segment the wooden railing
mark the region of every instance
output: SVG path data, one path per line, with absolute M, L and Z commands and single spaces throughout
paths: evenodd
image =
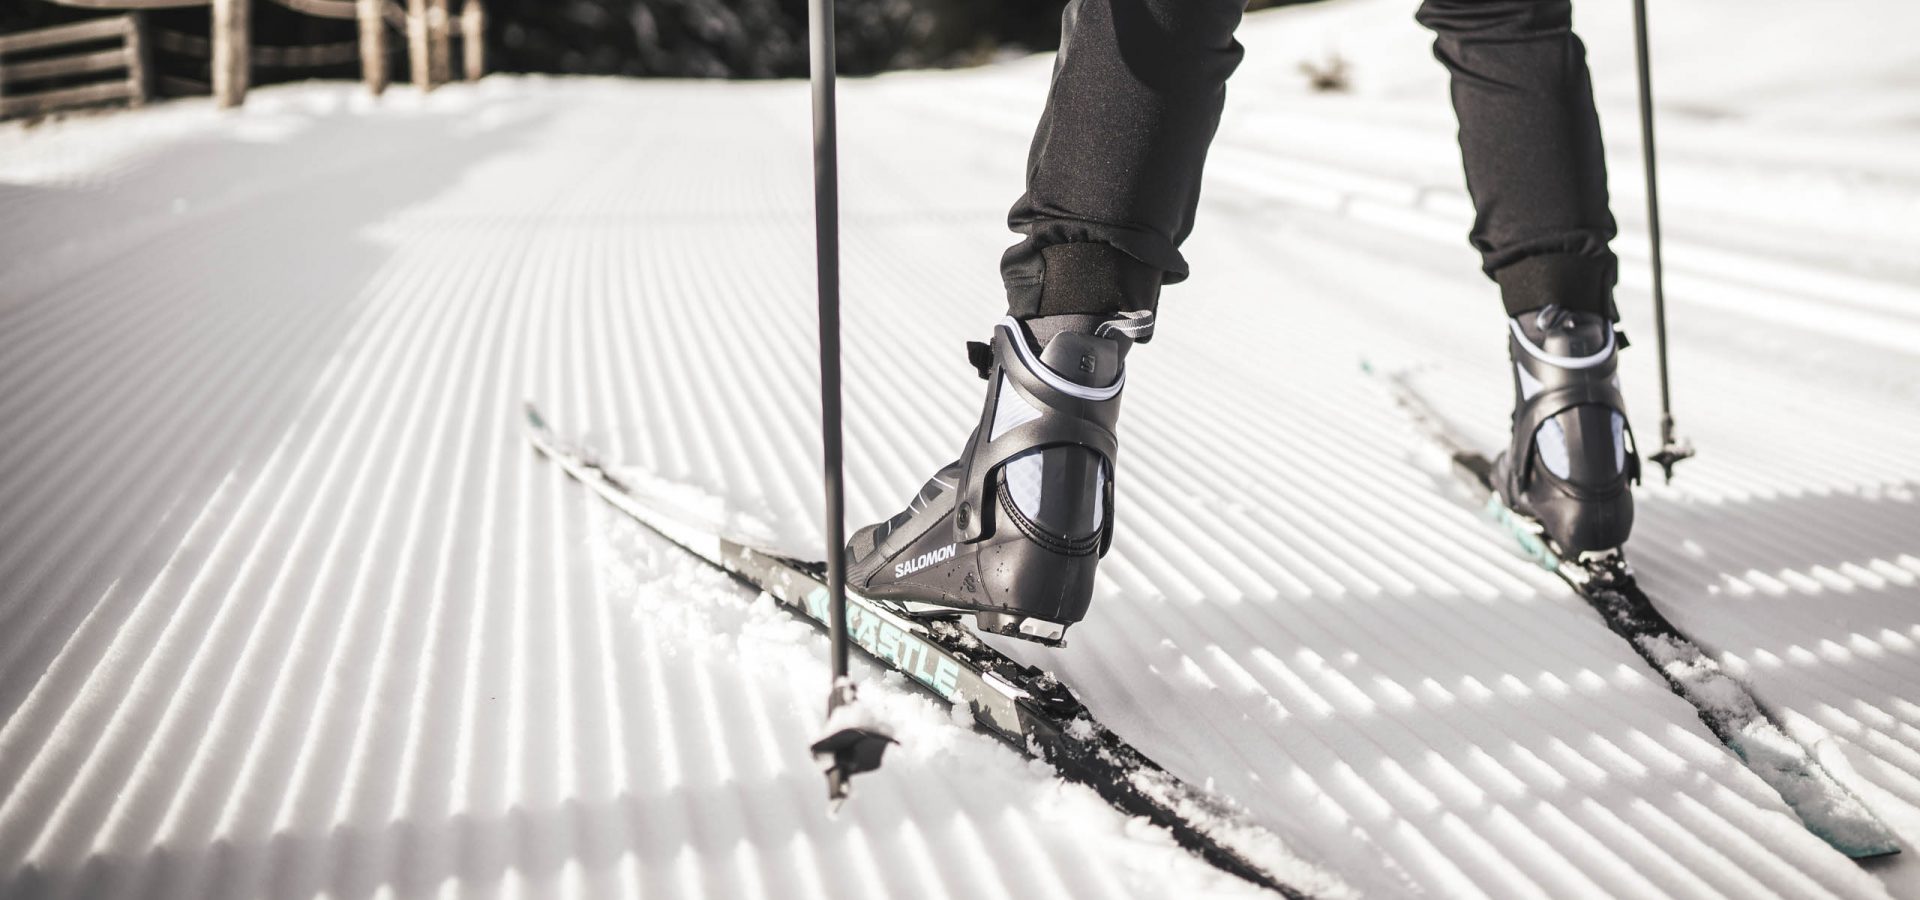
M 84 106 L 118 102 L 140 105 L 150 98 L 148 44 L 142 19 L 133 13 L 0 36 L 0 118 L 29 115 Z M 77 84 L 59 84 L 79 78 L 118 73 L 120 77 Z M 34 87 L 36 83 L 52 81 L 55 85 Z
M 0 36 L 0 118 L 117 101 L 139 105 L 152 96 L 149 54 L 152 44 L 137 13 Z M 388 84 L 388 27 L 405 32 L 413 82 L 425 91 L 451 79 L 453 66 L 452 41 L 459 39 L 465 78 L 476 81 L 485 73 L 485 0 L 459 0 L 459 15 L 449 15 L 450 0 L 268 0 L 306 15 L 359 22 L 358 54 L 368 91 L 378 96 Z M 212 34 L 205 40 L 170 32 L 159 36 L 168 50 L 207 58 L 212 78 L 211 90 L 219 107 L 238 106 L 244 99 L 254 66 L 297 67 L 348 63 L 354 45 L 347 43 L 310 47 L 253 47 L 250 37 L 251 0 L 48 0 L 56 4 L 91 9 L 137 9 L 211 6 Z M 125 78 L 81 84 L 58 83 L 94 73 L 125 71 Z M 118 41 L 119 48 L 95 46 L 58 57 L 46 51 Z M 49 81 L 57 83 L 34 91 L 21 90 L 21 85 Z M 10 59 L 25 53 L 29 59 Z

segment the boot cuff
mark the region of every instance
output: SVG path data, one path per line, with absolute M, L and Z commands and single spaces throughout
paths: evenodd
M 1162 278 L 1162 272 L 1109 245 L 1102 243 L 1067 243 L 1046 247 L 1041 252 L 1044 263 L 1043 285 L 1037 315 L 1044 316 L 1071 314 L 1087 314 L 1110 316 L 1123 312 L 1155 309 Z
M 1512 317 L 1552 304 L 1568 310 L 1588 312 L 1617 320 L 1612 298 L 1617 264 L 1613 256 L 1595 257 L 1561 253 L 1531 256 L 1493 272 L 1494 279 L 1500 287 L 1507 314 Z

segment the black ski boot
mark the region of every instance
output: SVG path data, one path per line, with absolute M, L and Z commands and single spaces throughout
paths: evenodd
M 1495 462 L 1494 482 L 1505 505 L 1539 523 L 1550 548 L 1560 560 L 1577 561 L 1585 554 L 1603 554 L 1624 545 L 1633 523 L 1632 485 L 1639 480 L 1639 460 L 1627 422 L 1617 374 L 1617 336 L 1612 322 L 1605 316 L 1550 306 L 1510 319 L 1510 355 L 1514 365 L 1516 398 L 1510 447 Z
M 913 613 L 969 611 L 981 630 L 1059 646 L 1067 628 L 1084 617 L 1091 598 L 1096 569 L 1111 542 L 1117 418 L 1125 379 L 1124 358 L 1133 343 L 1151 337 L 1152 313 L 1134 313 L 1119 317 L 1055 316 L 1023 322 L 1009 317 L 997 325 L 991 344 L 969 344 L 970 358 L 989 385 L 981 418 L 959 459 L 932 477 L 903 512 L 853 534 L 847 548 L 849 588 L 871 598 L 895 601 Z

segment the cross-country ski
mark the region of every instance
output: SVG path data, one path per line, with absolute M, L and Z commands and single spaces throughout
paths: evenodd
M 851 640 L 875 663 L 907 676 L 928 692 L 968 715 L 985 733 L 1053 767 L 1062 777 L 1090 786 L 1117 809 L 1168 830 L 1172 838 L 1221 870 L 1294 900 L 1311 896 L 1284 879 L 1310 870 L 1287 850 L 1283 842 L 1224 799 L 1180 781 L 1098 722 L 1065 685 L 1046 671 L 1018 663 L 983 642 L 952 615 L 918 615 L 883 601 L 868 600 L 856 593 L 847 596 L 847 626 Z M 619 511 L 780 602 L 790 610 L 825 629 L 832 620 L 823 564 L 790 559 L 734 540 L 656 498 L 637 493 L 600 463 L 597 455 L 559 438 L 531 403 L 525 410 L 528 439 L 538 450 Z M 1313 873 L 1315 886 L 1337 884 L 1325 874 Z
M 1767 785 L 1777 791 L 1809 830 L 1851 858 L 1870 858 L 1901 852 L 1897 838 L 1866 807 L 1790 737 L 1743 684 L 1726 674 L 1717 661 L 1669 622 L 1640 587 L 1630 565 L 1619 549 L 1574 555 L 1549 539 L 1539 521 L 1508 506 L 1495 488 L 1495 461 L 1470 448 L 1415 387 L 1408 371 L 1380 372 L 1395 399 L 1448 455 L 1451 473 L 1494 526 L 1509 533 L 1526 556 L 1557 575 L 1594 609 L 1603 623 L 1621 637 L 1685 699 L 1696 708 L 1703 722 Z

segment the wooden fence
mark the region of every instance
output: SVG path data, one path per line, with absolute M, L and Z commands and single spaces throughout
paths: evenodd
M 0 36 L 0 118 L 34 114 L 119 101 L 139 106 L 150 98 L 148 53 L 150 45 L 141 16 L 128 14 Z M 74 85 L 75 79 L 95 79 Z
M 413 83 L 425 91 L 452 79 L 452 40 L 460 39 L 465 78 L 477 81 L 485 72 L 484 38 L 486 23 L 484 0 L 461 0 L 458 17 L 449 13 L 450 0 L 404 0 L 405 7 L 396 0 L 270 0 L 276 4 L 310 16 L 340 20 L 355 20 L 359 23 L 363 76 L 369 91 L 377 95 L 386 87 L 387 25 L 405 33 Z M 247 0 L 213 0 L 217 10 L 220 3 L 243 5 Z
M 153 96 L 150 52 L 157 42 L 165 50 L 208 59 L 215 102 L 225 108 L 242 103 L 255 66 L 298 68 L 341 64 L 356 48 L 367 89 L 378 96 L 388 84 L 389 27 L 405 34 L 413 83 L 426 91 L 453 78 L 453 40 L 459 40 L 465 78 L 476 81 L 485 73 L 485 0 L 459 0 L 459 14 L 450 15 L 450 0 L 268 0 L 293 11 L 317 17 L 359 21 L 358 42 L 310 47 L 255 47 L 250 39 L 251 0 L 49 0 L 60 5 L 92 9 L 139 9 L 211 6 L 212 32 L 207 40 L 170 32 L 150 37 L 138 12 L 0 36 L 0 118 L 113 102 L 143 103 Z M 123 78 L 74 84 L 75 79 L 97 73 L 125 73 Z M 36 82 L 54 82 L 31 90 Z

